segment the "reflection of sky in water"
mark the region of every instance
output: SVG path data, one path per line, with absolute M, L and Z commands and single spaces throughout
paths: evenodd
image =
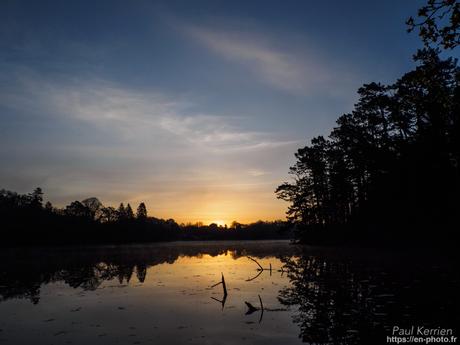
M 148 268 L 145 282 L 141 284 L 134 273 L 129 282 L 120 283 L 117 279 L 105 281 L 94 291 L 84 291 L 79 288 L 74 289 L 61 281 L 42 286 L 39 303 L 35 306 L 27 300 L 11 299 L 0 304 L 1 326 L 0 338 L 8 343 L 23 344 L 86 344 L 90 343 L 105 344 L 138 344 L 149 343 L 178 344 L 220 344 L 247 343 L 280 344 L 300 342 L 296 325 L 292 323 L 290 311 L 265 311 L 263 319 L 259 324 L 259 311 L 247 316 L 246 300 L 258 307 L 258 293 L 262 297 L 264 306 L 270 309 L 283 308 L 277 300 L 279 290 L 289 284 L 285 274 L 275 271 L 283 265 L 274 257 L 257 259 L 263 267 L 273 266 L 273 272 L 265 271 L 254 281 L 245 281 L 257 274 L 257 265 L 244 256 L 235 259 L 229 254 L 222 254 L 213 257 L 207 254 L 191 257 L 179 257 L 173 264 L 165 263 Z M 222 299 L 222 286 L 209 287 L 220 280 L 222 271 L 226 277 L 228 295 L 224 309 L 212 297 Z

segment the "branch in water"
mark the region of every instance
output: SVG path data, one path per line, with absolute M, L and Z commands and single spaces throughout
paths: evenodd
M 245 302 L 246 306 L 247 304 L 248 310 L 246 313 L 246 315 L 249 315 L 253 313 L 258 310 L 260 309 L 256 307 L 255 307 L 250 303 L 246 301 Z
M 260 268 L 260 270 L 264 270 L 263 268 L 258 261 L 249 256 L 247 256 L 247 258 L 255 262 Z

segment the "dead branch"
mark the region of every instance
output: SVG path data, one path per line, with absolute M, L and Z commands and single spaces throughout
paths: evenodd
M 222 277 L 221 276 L 221 281 L 211 286 L 211 288 L 213 288 L 221 284 L 222 284 L 223 288 L 224 296 L 227 296 L 228 292 L 227 294 L 227 289 L 223 273 L 221 273 Z
M 261 309 L 263 312 L 264 308 L 261 297 L 262 296 L 258 295 L 260 303 Z
M 247 304 L 248 310 L 246 313 L 246 315 L 249 315 L 253 313 L 258 310 L 260 309 L 256 307 L 255 307 L 250 303 L 246 301 L 245 302 L 246 306 Z
M 213 288 L 218 285 L 222 284 L 222 280 L 221 282 L 219 282 L 211 286 L 211 288 Z
M 222 305 L 222 311 L 224 308 L 227 297 L 228 294 L 226 284 L 223 273 L 221 273 L 222 277 L 221 276 L 221 281 L 211 286 L 211 288 L 213 288 L 221 284 L 222 284 L 223 290 L 223 296 L 222 300 L 220 300 L 214 297 L 210 297 L 214 300 L 221 303 Z
M 258 270 L 258 272 L 254 277 L 250 278 L 249 277 L 246 281 L 248 282 L 254 280 L 260 276 L 262 274 L 263 270 Z
M 222 311 L 224 309 L 227 297 L 227 295 L 224 295 L 223 299 L 221 300 L 218 299 L 214 297 L 211 297 L 211 299 L 212 299 L 220 303 L 221 303 L 222 307 Z
M 260 270 L 264 270 L 264 269 L 260 264 L 258 261 L 253 258 L 249 256 L 247 256 L 247 258 L 253 261 L 259 266 Z
M 222 275 L 222 281 L 221 281 L 223 286 L 224 296 L 225 298 L 227 295 L 227 290 L 225 281 L 223 273 L 221 273 Z

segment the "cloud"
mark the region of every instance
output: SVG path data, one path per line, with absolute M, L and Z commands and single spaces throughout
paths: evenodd
M 46 117 L 67 121 L 79 121 L 108 132 L 124 141 L 132 141 L 147 140 L 153 143 L 162 141 L 166 145 L 183 142 L 187 144 L 218 153 L 252 150 L 260 150 L 287 145 L 294 142 L 280 139 L 279 134 L 243 128 L 240 124 L 244 118 L 240 116 L 225 116 L 218 114 L 195 113 L 193 102 L 179 96 L 169 97 L 159 92 L 131 89 L 102 80 L 69 81 L 47 80 L 35 75 L 24 76 L 22 73 L 20 78 L 9 84 L 0 95 L 0 106 L 25 113 L 29 116 Z
M 170 116 L 162 118 L 160 125 L 164 129 L 179 136 L 186 138 L 190 142 L 201 147 L 205 147 L 214 152 L 218 153 L 262 150 L 299 143 L 301 141 L 290 141 L 277 139 L 275 134 L 267 132 L 243 130 L 231 122 L 233 122 L 239 118 L 203 115 L 197 115 L 195 116 Z
M 313 87 L 320 87 L 331 80 L 333 73 L 328 65 L 317 57 L 311 52 L 307 53 L 278 44 L 264 35 L 251 33 L 219 30 L 194 26 L 184 26 L 184 32 L 223 58 L 243 64 L 251 70 L 264 82 L 278 89 L 298 94 L 304 94 L 310 92 Z
M 251 169 L 248 171 L 249 175 L 250 175 L 254 177 L 258 177 L 263 176 L 268 174 L 270 173 L 259 169 Z

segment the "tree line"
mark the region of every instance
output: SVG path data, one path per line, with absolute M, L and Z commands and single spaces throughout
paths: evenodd
M 0 217 L 2 224 L 0 228 L 1 245 L 72 244 L 149 242 L 162 241 L 187 240 L 265 239 L 290 238 L 291 233 L 283 221 L 266 222 L 260 221 L 250 224 L 241 224 L 234 221 L 230 227 L 213 224 L 205 225 L 201 223 L 191 224 L 179 224 L 171 218 L 166 220 L 149 216 L 145 203 L 141 201 L 135 212 L 130 204 L 121 203 L 118 208 L 103 205 L 98 198 L 93 197 L 78 201 L 74 201 L 62 208 L 54 207 L 49 201 L 44 204 L 43 191 L 37 187 L 32 193 L 22 194 L 6 190 L 0 190 Z

